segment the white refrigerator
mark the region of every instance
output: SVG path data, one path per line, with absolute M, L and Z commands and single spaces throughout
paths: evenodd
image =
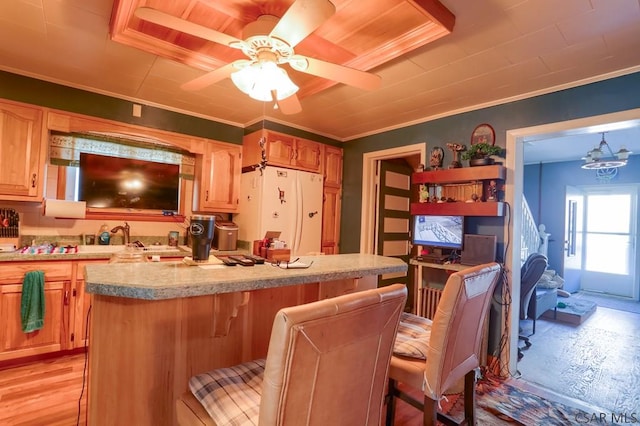
M 293 257 L 321 251 L 322 206 L 323 202 L 323 177 L 319 174 L 268 166 L 262 172 L 258 170 L 243 173 L 241 179 L 241 189 L 238 213 L 234 219 L 238 226 L 238 239 L 251 242 L 263 239 L 267 231 L 281 231 L 279 239 L 285 242 Z

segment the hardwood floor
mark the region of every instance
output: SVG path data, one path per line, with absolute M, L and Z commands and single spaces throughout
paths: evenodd
M 13 426 L 59 426 L 86 425 L 86 388 L 83 389 L 83 374 L 85 363 L 85 354 L 76 354 L 27 364 L 11 368 L 0 370 L 0 425 Z
M 536 333 L 532 338 L 533 346 L 524 352 L 525 356 L 518 366 L 522 374 L 521 380 L 531 385 L 530 390 L 545 396 L 540 390 L 549 391 L 547 398 L 557 400 L 566 397 L 566 403 L 587 409 L 591 407 L 618 412 L 640 413 L 640 396 L 633 396 L 627 390 L 640 387 L 640 342 L 640 314 L 618 311 L 598 306 L 595 314 L 579 327 L 551 321 L 539 320 Z M 77 354 L 23 365 L 7 369 L 0 369 L 0 426 L 61 426 L 86 425 L 86 391 L 83 387 L 84 354 Z M 395 426 L 418 426 L 422 424 L 421 412 L 398 400 Z M 572 351 L 561 345 L 572 342 Z M 596 345 L 599 340 L 604 347 Z
M 0 426 L 63 426 L 86 425 L 86 388 L 82 390 L 85 359 L 84 354 L 66 356 L 44 361 L 39 361 L 7 369 L 0 369 Z M 397 406 L 395 426 L 422 426 L 421 412 L 399 400 Z M 78 402 L 82 391 L 82 402 Z
M 550 320 L 538 320 L 536 327 L 536 333 L 530 337 L 533 346 L 523 352 L 524 356 L 518 365 L 522 380 L 539 388 L 546 389 L 572 400 L 585 404 L 597 413 L 636 414 L 640 413 L 640 395 L 629 390 L 640 388 L 640 314 L 608 308 L 599 305 L 591 317 L 578 326 Z

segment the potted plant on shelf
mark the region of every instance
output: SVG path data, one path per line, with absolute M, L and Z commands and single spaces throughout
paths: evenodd
M 503 148 L 487 143 L 482 142 L 473 144 L 465 151 L 462 154 L 461 158 L 464 160 L 469 160 L 469 165 L 474 166 L 489 165 L 494 163 L 493 158 L 491 156 L 503 154 Z

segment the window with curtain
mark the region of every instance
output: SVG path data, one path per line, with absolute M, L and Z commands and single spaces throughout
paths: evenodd
M 194 180 L 195 155 L 170 145 L 159 142 L 137 137 L 126 137 L 96 133 L 73 133 L 51 132 L 49 139 L 49 151 L 50 165 L 66 167 L 66 176 L 65 199 L 78 200 L 80 154 L 84 153 L 139 160 L 149 161 L 157 163 L 179 165 L 179 179 Z

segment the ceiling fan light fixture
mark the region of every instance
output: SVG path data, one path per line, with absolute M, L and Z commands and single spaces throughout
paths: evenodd
M 586 157 L 582 158 L 586 161 L 580 168 L 594 170 L 611 169 L 626 166 L 629 156 L 632 152 L 627 150 L 624 146 L 620 148 L 620 150 L 614 154 L 611 148 L 605 140 L 604 135 L 606 133 L 602 133 L 602 139 L 599 146 L 588 152 Z M 607 152 L 609 153 L 609 156 L 605 156 Z
M 284 99 L 294 94 L 298 91 L 299 87 L 292 82 L 285 70 L 277 66 L 276 63 L 269 61 L 255 63 L 231 74 L 231 79 L 238 89 L 245 93 L 254 99 L 265 102 Z M 275 91 L 276 99 L 272 95 Z

